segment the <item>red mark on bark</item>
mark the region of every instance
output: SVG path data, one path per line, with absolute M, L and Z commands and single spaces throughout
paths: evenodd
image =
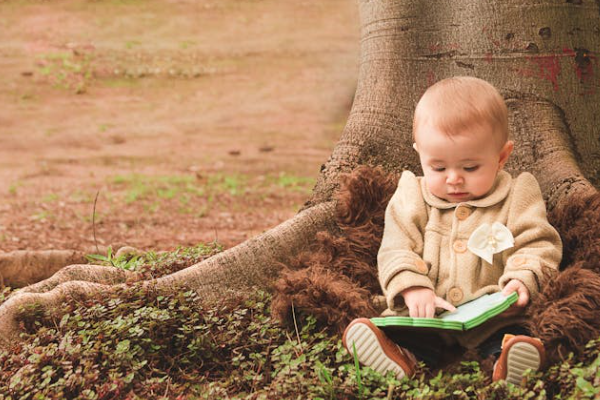
M 536 70 L 531 71 L 534 75 L 541 79 L 547 80 L 552 83 L 555 92 L 558 90 L 558 77 L 561 71 L 559 56 L 555 54 L 548 55 L 543 55 L 526 57 L 528 61 L 538 67 Z

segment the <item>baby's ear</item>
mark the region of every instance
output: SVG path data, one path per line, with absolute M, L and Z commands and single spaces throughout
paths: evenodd
M 418 152 L 417 144 L 415 143 L 414 142 L 412 146 L 414 150 Z
M 507 141 L 506 143 L 501 150 L 500 155 L 499 164 L 499 168 L 497 169 L 501 170 L 504 166 L 508 159 L 514 148 L 514 142 L 512 141 Z

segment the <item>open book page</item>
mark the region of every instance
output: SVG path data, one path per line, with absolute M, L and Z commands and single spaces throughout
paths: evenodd
M 496 293 L 484 295 L 474 300 L 459 306 L 455 312 L 446 312 L 437 317 L 445 321 L 450 321 L 465 322 L 470 321 L 491 310 L 500 305 L 507 300 L 507 296 L 503 296 L 501 292 L 496 292 Z
M 472 301 L 459 306 L 455 312 L 446 312 L 435 318 L 414 318 L 403 316 L 391 316 L 371 318 L 371 321 L 377 326 L 385 328 L 396 329 L 403 327 L 437 329 L 462 330 L 468 330 L 480 325 L 489 319 L 499 314 L 510 307 L 510 305 L 517 301 L 518 295 L 515 291 L 508 296 L 503 296 L 501 292 L 484 295 Z

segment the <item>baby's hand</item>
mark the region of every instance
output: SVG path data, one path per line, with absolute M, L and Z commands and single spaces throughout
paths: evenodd
M 517 301 L 510 309 L 503 313 L 504 316 L 511 316 L 516 315 L 522 312 L 529 302 L 530 295 L 528 290 L 526 286 L 520 281 L 516 279 L 511 279 L 502 291 L 503 296 L 507 296 L 513 292 L 518 292 L 518 297 Z
M 434 291 L 425 287 L 411 287 L 401 292 L 405 302 L 408 307 L 410 317 L 433 318 L 434 316 L 436 307 L 445 309 L 450 311 L 454 311 L 457 309 L 445 300 L 435 295 Z

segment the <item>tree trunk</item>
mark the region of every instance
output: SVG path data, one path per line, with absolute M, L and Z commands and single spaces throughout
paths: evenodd
M 568 0 L 561 3 L 548 0 L 529 0 L 475 1 L 457 0 L 421 1 L 361 0 L 360 7 L 362 30 L 360 71 L 354 103 L 345 129 L 302 212 L 292 219 L 258 237 L 205 261 L 169 276 L 147 283 L 167 288 L 178 281 L 194 288 L 206 299 L 255 286 L 267 287 L 278 274 L 280 263 L 299 249 L 305 249 L 319 230 L 334 230 L 332 196 L 342 174 L 364 164 L 382 166 L 385 170 L 398 172 L 405 169 L 420 173 L 417 155 L 412 149 L 412 116 L 415 104 L 428 86 L 443 78 L 456 75 L 474 75 L 495 84 L 507 100 L 510 114 L 510 127 L 517 147 L 507 167 L 510 172 L 531 171 L 538 179 L 550 209 L 566 204 L 572 196 L 597 193 L 592 183 L 600 183 L 600 143 L 595 130 L 600 122 L 600 76 L 597 57 L 600 49 L 600 5 L 598 1 Z M 103 269 L 90 273 L 78 267 L 16 294 L 0 307 L 0 337 L 11 338 L 17 333 L 14 317 L 17 306 L 33 301 L 51 304 L 61 300 L 67 291 L 92 292 L 111 290 L 104 283 L 122 282 L 126 277 L 121 273 L 108 273 Z M 63 282 L 83 277 L 95 283 Z
M 398 171 L 409 169 L 419 173 L 418 159 L 412 148 L 412 116 L 416 103 L 426 88 L 438 80 L 455 75 L 473 75 L 489 81 L 503 93 L 510 105 L 512 132 L 516 141 L 515 155 L 507 167 L 510 172 L 532 170 L 531 153 L 536 159 L 547 156 L 553 169 L 561 168 L 563 158 L 575 156 L 584 176 L 597 185 L 600 181 L 600 145 L 596 127 L 600 121 L 600 78 L 597 55 L 600 48 L 600 6 L 598 2 L 569 0 L 559 3 L 553 0 L 535 0 L 472 1 L 460 0 L 420 1 L 363 0 L 360 4 L 361 32 L 361 65 L 356 96 L 345 130 L 329 161 L 324 165 L 322 174 L 308 206 L 327 200 L 337 186 L 339 173 L 353 169 L 357 164 L 381 165 L 388 170 Z M 573 156 L 561 151 L 554 154 L 545 154 L 535 149 L 540 140 L 560 140 L 573 150 Z

